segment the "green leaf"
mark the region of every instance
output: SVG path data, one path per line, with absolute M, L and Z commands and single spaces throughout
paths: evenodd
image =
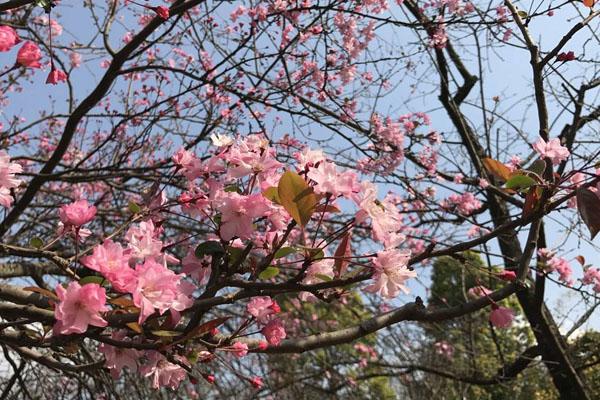
M 128 205 L 128 209 L 133 213 L 135 214 L 139 214 L 142 211 L 140 206 L 136 203 L 132 201 L 130 201 Z
M 274 277 L 280 273 L 279 268 L 273 266 L 269 266 L 258 275 L 259 279 L 264 280 L 270 279 Z
M 225 187 L 224 190 L 226 192 L 232 192 L 241 193 L 239 186 L 233 184 Z
M 301 176 L 294 172 L 290 171 L 286 171 L 282 176 L 278 185 L 278 194 L 281 204 L 297 223 L 304 227 L 309 222 L 317 204 L 317 199 L 312 188 L 308 184 Z
M 334 280 L 330 276 L 322 274 L 315 274 L 314 276 L 326 282 Z
M 294 253 L 297 253 L 298 250 L 296 248 L 292 247 L 283 247 L 281 248 L 275 252 L 274 257 L 274 259 L 282 258 Z
M 324 257 L 324 253 L 322 249 L 318 248 L 311 248 L 313 249 L 309 249 L 310 258 L 315 261 L 318 260 L 322 259 Z
M 39 249 L 43 247 L 43 240 L 38 237 L 33 237 L 30 241 L 30 246 L 34 248 Z
M 536 180 L 528 176 L 524 175 L 514 175 L 507 181 L 505 187 L 508 189 L 512 189 L 519 190 L 526 189 L 537 184 Z
M 530 166 L 525 169 L 538 175 L 540 178 L 543 177 L 543 174 L 546 168 L 546 164 L 544 160 L 540 159 L 535 160 Z
M 95 276 L 91 275 L 93 276 L 87 276 L 80 279 L 79 282 L 82 285 L 94 283 L 101 285 L 106 282 L 105 278 L 101 276 Z
M 196 247 L 195 251 L 195 255 L 197 258 L 201 258 L 206 255 L 210 255 L 213 256 L 217 255 L 221 255 L 225 253 L 225 251 L 220 243 L 216 241 L 208 241 L 200 244 Z
M 230 264 L 233 265 L 237 263 L 238 263 L 244 252 L 243 248 L 234 247 L 232 246 L 228 246 L 227 251 L 229 255 Z

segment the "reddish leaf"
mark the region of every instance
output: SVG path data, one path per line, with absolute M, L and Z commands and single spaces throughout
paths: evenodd
M 579 255 L 574 258 L 583 266 L 585 265 L 585 258 L 583 256 Z
M 523 210 L 522 214 L 523 218 L 527 218 L 537 208 L 540 198 L 542 191 L 538 186 L 535 190 L 531 190 L 527 193 Z
M 350 245 L 350 232 L 348 232 L 343 236 L 339 245 L 334 254 L 335 259 L 334 266 L 335 276 L 340 277 L 345 271 L 348 261 L 343 258 L 346 257 L 350 254 L 351 250 Z
M 578 188 L 576 196 L 577 198 L 577 206 L 581 217 L 583 221 L 589 229 L 591 234 L 592 241 L 600 230 L 600 198 L 592 191 L 586 188 Z
M 595 2 L 595 0 L 583 0 L 583 4 L 587 7 L 592 8 L 594 6 Z
M 125 325 L 133 331 L 139 334 L 143 333 L 143 331 L 140 325 L 136 322 L 130 322 Z
M 511 174 L 510 169 L 500 162 L 496 160 L 489 158 L 484 158 L 483 161 L 485 167 L 488 172 L 494 176 L 504 181 L 508 180 Z

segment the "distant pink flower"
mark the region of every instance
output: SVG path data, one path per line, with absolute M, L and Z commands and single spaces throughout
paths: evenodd
M 229 348 L 231 349 L 233 354 L 237 357 L 242 357 L 248 354 L 248 348 L 247 344 L 240 342 L 236 342 Z
M 99 272 L 109 280 L 113 286 L 115 290 L 122 292 L 130 292 L 135 288 L 136 282 L 136 276 L 135 272 L 129 265 L 129 256 L 125 251 L 120 244 L 108 239 L 101 245 L 95 247 L 92 255 L 84 256 L 80 262 L 88 268 Z
M 572 269 L 568 261 L 561 257 L 554 257 L 547 261 L 547 266 L 553 271 L 559 272 L 559 280 L 560 280 L 570 286 L 572 284 L 571 277 L 572 273 Z
M 266 325 L 262 328 L 261 333 L 263 334 L 270 345 L 277 346 L 281 343 L 282 340 L 286 338 L 286 332 L 282 322 L 280 318 L 273 319 Z
M 514 313 L 512 309 L 500 306 L 492 305 L 492 310 L 489 317 L 489 321 L 493 324 L 492 325 L 498 328 L 507 328 L 511 326 L 514 318 Z
M 12 27 L 6 26 L 0 26 L 0 52 L 4 52 L 8 51 L 17 44 L 20 40 L 16 32 Z
M 61 70 L 54 68 L 52 68 L 47 78 L 46 83 L 48 84 L 52 84 L 56 85 L 57 83 L 62 82 L 67 80 L 67 76 L 65 72 Z
M 162 6 L 159 6 L 155 7 L 150 7 L 150 9 L 154 11 L 158 16 L 164 20 L 165 20 L 169 19 L 170 15 L 170 11 L 168 7 Z
M 256 318 L 257 321 L 262 324 L 266 324 L 272 315 L 279 312 L 279 307 L 274 300 L 267 296 L 260 296 L 258 297 L 253 297 L 250 301 L 247 306 L 247 310 L 249 314 Z
M 501 279 L 507 281 L 514 281 L 516 278 L 516 274 L 514 271 L 510 270 L 503 270 L 502 272 L 495 274 Z
M 373 277 L 374 283 L 364 289 L 369 292 L 377 293 L 381 296 L 389 299 L 397 297 L 401 291 L 405 293 L 410 292 L 404 284 L 406 280 L 417 276 L 416 272 L 408 269 L 407 264 L 411 253 L 394 249 L 389 249 L 384 251 L 379 252 L 373 262 L 373 266 L 374 272 Z
M 66 290 L 59 284 L 56 288 L 56 292 L 59 299 L 55 312 L 56 322 L 54 326 L 54 331 L 59 334 L 66 335 L 74 333 L 83 333 L 88 329 L 88 325 L 103 327 L 108 323 L 100 316 L 100 312 L 108 311 L 106 304 L 106 296 L 105 289 L 94 283 L 87 284 L 82 286 L 77 282 L 70 282 Z
M 547 142 L 540 138 L 533 146 L 534 150 L 543 158 L 549 158 L 552 162 L 553 165 L 557 165 L 568 158 L 570 154 L 569 150 L 565 147 L 561 145 L 560 139 L 554 138 Z
M 263 382 L 261 378 L 259 377 L 254 377 L 250 379 L 250 383 L 253 384 L 251 385 L 257 389 L 259 389 L 263 386 Z
M 81 63 L 81 56 L 79 53 L 72 51 L 69 55 L 69 57 L 71 65 L 72 68 L 76 68 L 80 67 Z
M 147 259 L 144 263 L 136 266 L 137 279 L 136 286 L 132 293 L 134 305 L 140 308 L 139 324 L 143 323 L 156 309 L 161 314 L 170 309 L 177 312 L 182 311 L 191 306 L 194 301 L 188 296 L 192 293 L 185 293 L 183 289 L 187 289 L 182 281 L 182 276 L 176 274 L 171 270 L 151 259 Z
M 147 362 L 140 367 L 140 375 L 151 378 L 153 389 L 158 389 L 162 387 L 168 387 L 175 390 L 187 376 L 185 369 L 180 366 L 169 361 L 160 353 L 157 351 L 151 350 L 146 352 Z
M 41 68 L 40 60 L 42 56 L 41 51 L 38 46 L 38 45 L 30 41 L 26 41 L 21 47 L 18 52 L 17 57 L 17 64 L 18 64 L 24 67 L 33 68 Z
M 449 343 L 445 341 L 441 341 L 434 343 L 434 347 L 437 354 L 441 355 L 447 358 L 452 358 L 452 357 L 454 353 L 454 347 Z
M 81 199 L 69 204 L 61 206 L 59 210 L 59 217 L 62 223 L 67 226 L 79 227 L 91 221 L 95 216 L 97 211 L 96 207 L 89 204 L 86 199 Z
M 109 369 L 113 379 L 118 379 L 121 371 L 125 366 L 132 372 L 136 372 L 138 367 L 137 362 L 142 357 L 142 352 L 131 348 L 123 347 L 118 347 L 106 344 L 107 343 L 101 343 L 98 348 L 105 358 L 105 367 Z M 122 341 L 127 341 L 124 330 L 112 333 L 111 339 Z
M 12 206 L 13 198 L 10 190 L 17 187 L 21 184 L 22 180 L 16 178 L 14 174 L 20 173 L 24 170 L 21 165 L 17 163 L 11 162 L 9 155 L 5 150 L 0 150 L 0 205 L 7 207 Z
M 443 205 L 448 208 L 454 207 L 458 213 L 465 216 L 469 216 L 476 211 L 481 208 L 482 205 L 480 201 L 474 194 L 469 192 L 466 192 L 460 195 L 456 194 L 451 195 L 444 201 Z
M 476 286 L 469 289 L 467 293 L 470 298 L 476 299 L 482 297 L 484 297 L 492 293 L 493 291 L 485 287 L 480 285 L 481 286 Z

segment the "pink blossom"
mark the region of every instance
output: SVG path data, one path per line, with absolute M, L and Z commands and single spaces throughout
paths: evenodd
M 202 285 L 207 283 L 211 273 L 211 268 L 209 263 L 205 259 L 204 261 L 196 257 L 194 252 L 194 248 L 190 248 L 185 256 L 182 261 L 182 272 L 188 276 L 196 280 L 198 284 Z
M 6 52 L 16 45 L 20 40 L 16 32 L 12 27 L 6 26 L 0 26 L 0 52 Z
M 469 289 L 467 293 L 470 298 L 476 299 L 478 298 L 487 296 L 493 292 L 493 291 L 485 287 L 480 285 L 481 286 L 476 286 Z
M 251 385 L 257 389 L 259 389 L 263 386 L 263 382 L 261 378 L 259 377 L 254 377 L 250 379 L 250 383 L 253 384 Z
M 60 207 L 59 212 L 59 217 L 62 223 L 66 226 L 80 227 L 94 219 L 97 210 L 95 206 L 90 205 L 85 199 L 81 199 L 70 204 L 66 204 Z
M 72 68 L 76 68 L 80 67 L 81 63 L 81 56 L 79 53 L 72 51 L 74 52 L 70 52 L 69 57 L 71 65 Z
M 400 292 L 409 293 L 408 288 L 403 284 L 407 280 L 417 276 L 416 272 L 407 268 L 408 261 L 411 253 L 394 249 L 389 249 L 379 252 L 373 262 L 373 267 L 374 271 L 373 278 L 375 282 L 364 289 L 369 292 L 377 293 L 381 296 L 389 299 L 397 297 Z
M 238 237 L 241 239 L 250 239 L 254 230 L 253 225 L 253 219 L 264 215 L 270 209 L 265 198 L 262 194 L 256 194 L 245 196 L 232 192 L 227 192 L 222 194 L 217 202 L 217 207 L 221 212 L 221 223 L 220 230 L 221 238 L 226 241 L 230 240 L 234 237 Z
M 247 306 L 247 310 L 249 314 L 253 316 L 258 322 L 262 324 L 266 324 L 272 315 L 278 312 L 279 307 L 274 300 L 267 296 L 260 296 L 258 297 L 253 297 L 250 301 Z
M 157 351 L 151 350 L 146 352 L 147 362 L 140 367 L 140 375 L 151 378 L 153 388 L 158 389 L 162 387 L 168 387 L 174 390 L 178 387 L 181 382 L 186 378 L 187 374 L 184 368 L 167 360 L 167 358 Z
M 330 194 L 335 197 L 340 196 L 350 197 L 353 193 L 354 190 L 358 190 L 357 176 L 354 172 L 348 171 L 340 173 L 334 163 L 326 162 L 321 162 L 317 168 L 311 168 L 307 174 L 308 178 L 316 182 L 317 184 L 314 188 L 316 193 L 325 194 Z
M 434 347 L 437 354 L 441 355 L 447 358 L 452 358 L 452 357 L 454 353 L 454 347 L 449 343 L 445 341 L 441 341 L 434 343 Z
M 559 274 L 559 280 L 560 280 L 570 286 L 572 284 L 571 277 L 572 273 L 572 269 L 568 261 L 561 257 L 554 257 L 547 262 L 547 266 L 553 271 L 557 271 Z
M 23 169 L 21 165 L 17 163 L 11 162 L 8 153 L 4 150 L 0 150 L 0 205 L 7 207 L 11 207 L 13 200 L 11 190 L 17 187 L 21 184 L 22 180 L 16 178 L 14 174 L 21 173 Z
M 18 52 L 17 57 L 17 64 L 18 64 L 24 67 L 33 68 L 41 68 L 41 65 L 39 61 L 41 59 L 42 55 L 38 45 L 30 41 L 26 41 L 21 47 Z
M 270 345 L 277 346 L 280 344 L 282 340 L 286 338 L 286 332 L 282 322 L 280 318 L 275 318 L 270 321 L 262 328 L 261 333 L 263 334 Z
M 466 192 L 460 195 L 456 194 L 451 195 L 442 203 L 446 208 L 455 207 L 457 212 L 465 216 L 469 216 L 474 212 L 481 208 L 482 205 L 480 201 L 476 198 L 474 194 L 469 192 Z
M 510 270 L 503 270 L 503 271 L 497 274 L 496 275 L 501 279 L 507 281 L 514 281 L 516 278 L 516 274 L 514 271 Z
M 54 68 L 52 68 L 47 78 L 46 83 L 48 84 L 52 84 L 56 85 L 57 83 L 62 82 L 67 80 L 67 76 L 65 72 L 61 70 Z
M 88 268 L 99 272 L 110 281 L 115 290 L 122 292 L 130 292 L 135 288 L 136 278 L 135 271 L 129 267 L 129 256 L 125 251 L 120 244 L 108 239 L 101 245 L 95 247 L 92 255 L 86 256 L 81 259 L 81 263 Z
M 138 277 L 135 288 L 132 293 L 134 305 L 140 308 L 139 324 L 143 323 L 156 309 L 162 314 L 169 309 L 178 312 L 184 310 L 192 305 L 193 300 L 190 296 L 188 288 L 180 275 L 177 275 L 172 271 L 152 259 L 148 259 L 142 264 L 137 264 L 136 271 Z
M 543 158 L 549 158 L 552 162 L 553 165 L 557 165 L 568 158 L 570 154 L 569 150 L 565 147 L 561 145 L 560 139 L 554 138 L 547 142 L 540 138 L 533 146 L 534 150 Z
M 403 235 L 397 233 L 403 228 L 402 217 L 395 205 L 389 197 L 380 202 L 377 198 L 377 189 L 371 182 L 362 182 L 362 189 L 359 193 L 359 198 L 355 200 L 360 208 L 356 215 L 356 223 L 360 224 L 368 218 L 372 219 L 371 220 L 373 240 L 383 242 L 386 247 L 395 247 L 401 243 L 404 239 Z
M 511 326 L 514 318 L 514 313 L 512 309 L 500 306 L 492 305 L 492 310 L 489 317 L 489 321 L 493 324 L 492 325 L 498 328 L 507 328 Z
M 231 349 L 233 354 L 237 357 L 242 357 L 248 354 L 248 348 L 247 344 L 240 342 L 236 342 L 229 348 Z
M 118 379 L 121 371 L 125 366 L 132 372 L 137 372 L 137 361 L 142 357 L 142 352 L 131 348 L 123 347 L 118 347 L 106 344 L 107 343 L 100 343 L 98 350 L 105 356 L 105 367 L 109 369 L 113 379 Z M 127 341 L 125 335 L 125 331 L 119 331 L 113 333 L 111 337 L 112 339 L 120 341 Z
M 131 256 L 136 259 L 141 260 L 152 258 L 160 259 L 164 258 L 164 254 L 162 252 L 163 242 L 155 238 L 159 233 L 151 220 L 141 222 L 136 226 L 132 226 L 126 233 L 125 238 L 129 243 L 129 248 L 131 251 Z
M 61 284 L 56 286 L 56 291 L 59 301 L 56 307 L 55 312 L 56 322 L 54 326 L 54 331 L 59 334 L 66 335 L 74 333 L 84 333 L 90 325 L 101 327 L 107 326 L 107 322 L 100 316 L 100 312 L 108 311 L 106 304 L 106 296 L 105 289 L 94 283 L 87 284 L 82 286 L 77 282 L 70 282 L 65 291 Z

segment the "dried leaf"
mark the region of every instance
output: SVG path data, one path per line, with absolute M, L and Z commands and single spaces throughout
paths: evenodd
M 591 234 L 592 241 L 600 230 L 600 198 L 592 191 L 586 188 L 578 188 L 576 196 L 577 198 L 577 206 L 581 217 L 583 221 L 589 229 Z
M 491 158 L 484 158 L 483 163 L 487 171 L 491 174 L 497 178 L 501 179 L 503 181 L 507 181 L 510 177 L 511 173 L 510 169 L 500 162 Z

